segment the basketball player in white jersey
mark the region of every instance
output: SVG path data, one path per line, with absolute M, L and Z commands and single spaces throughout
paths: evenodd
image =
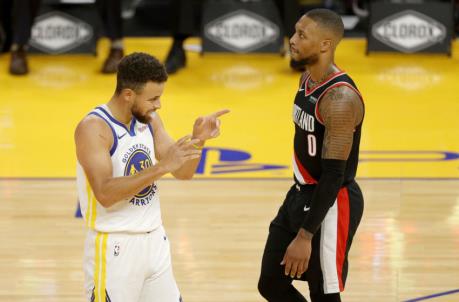
M 169 242 L 162 227 L 158 188 L 155 182 L 168 172 L 178 179 L 191 179 L 197 167 L 205 141 L 219 135 L 219 117 L 229 111 L 224 110 L 197 119 L 193 127 L 192 135 L 187 135 L 176 142 L 168 135 L 156 110 L 161 108 L 161 98 L 167 78 L 165 68 L 156 58 L 144 53 L 133 53 L 122 60 L 118 66 L 116 91 L 108 103 L 95 108 L 78 125 L 75 132 L 75 139 L 78 162 L 77 169 L 77 183 L 81 210 L 89 229 L 85 245 L 84 267 L 85 279 L 85 289 L 87 301 L 136 302 L 178 302 L 182 300 L 172 272 Z

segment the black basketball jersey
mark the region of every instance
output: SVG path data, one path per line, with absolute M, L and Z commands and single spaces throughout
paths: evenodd
M 293 119 L 295 126 L 293 166 L 295 181 L 300 184 L 313 184 L 317 183 L 321 175 L 321 158 L 322 146 L 324 138 L 325 128 L 321 119 L 318 105 L 321 99 L 330 89 L 340 86 L 346 86 L 354 90 L 363 101 L 361 95 L 352 79 L 344 71 L 338 71 L 325 80 L 319 85 L 310 90 L 308 88 L 309 75 L 304 77 L 295 98 L 293 109 Z M 344 185 L 348 184 L 355 178 L 358 162 L 359 148 L 361 133 L 362 121 L 355 129 L 351 151 L 348 159 L 344 177 Z

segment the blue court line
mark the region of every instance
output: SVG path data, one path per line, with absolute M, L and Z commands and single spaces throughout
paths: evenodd
M 427 296 L 417 298 L 403 301 L 404 302 L 414 302 L 428 300 L 436 298 L 442 296 L 450 295 L 452 294 L 459 293 L 459 289 L 454 289 L 456 290 L 452 290 L 435 294 L 434 294 Z

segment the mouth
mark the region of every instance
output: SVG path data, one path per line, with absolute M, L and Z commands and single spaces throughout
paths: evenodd
M 298 51 L 295 47 L 291 45 L 290 48 L 290 52 L 296 54 L 298 53 Z

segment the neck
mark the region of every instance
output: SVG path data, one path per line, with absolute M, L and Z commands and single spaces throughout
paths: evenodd
M 318 61 L 316 64 L 307 67 L 308 71 L 311 76 L 311 80 L 316 83 L 320 83 L 322 81 L 330 74 L 334 72 L 335 72 L 336 68 L 334 66 L 333 61 L 329 60 L 327 60 L 322 62 Z
M 114 95 L 107 104 L 109 108 L 115 119 L 128 126 L 132 120 L 132 116 L 131 109 L 127 106 L 126 102 L 124 102 L 115 95 Z

